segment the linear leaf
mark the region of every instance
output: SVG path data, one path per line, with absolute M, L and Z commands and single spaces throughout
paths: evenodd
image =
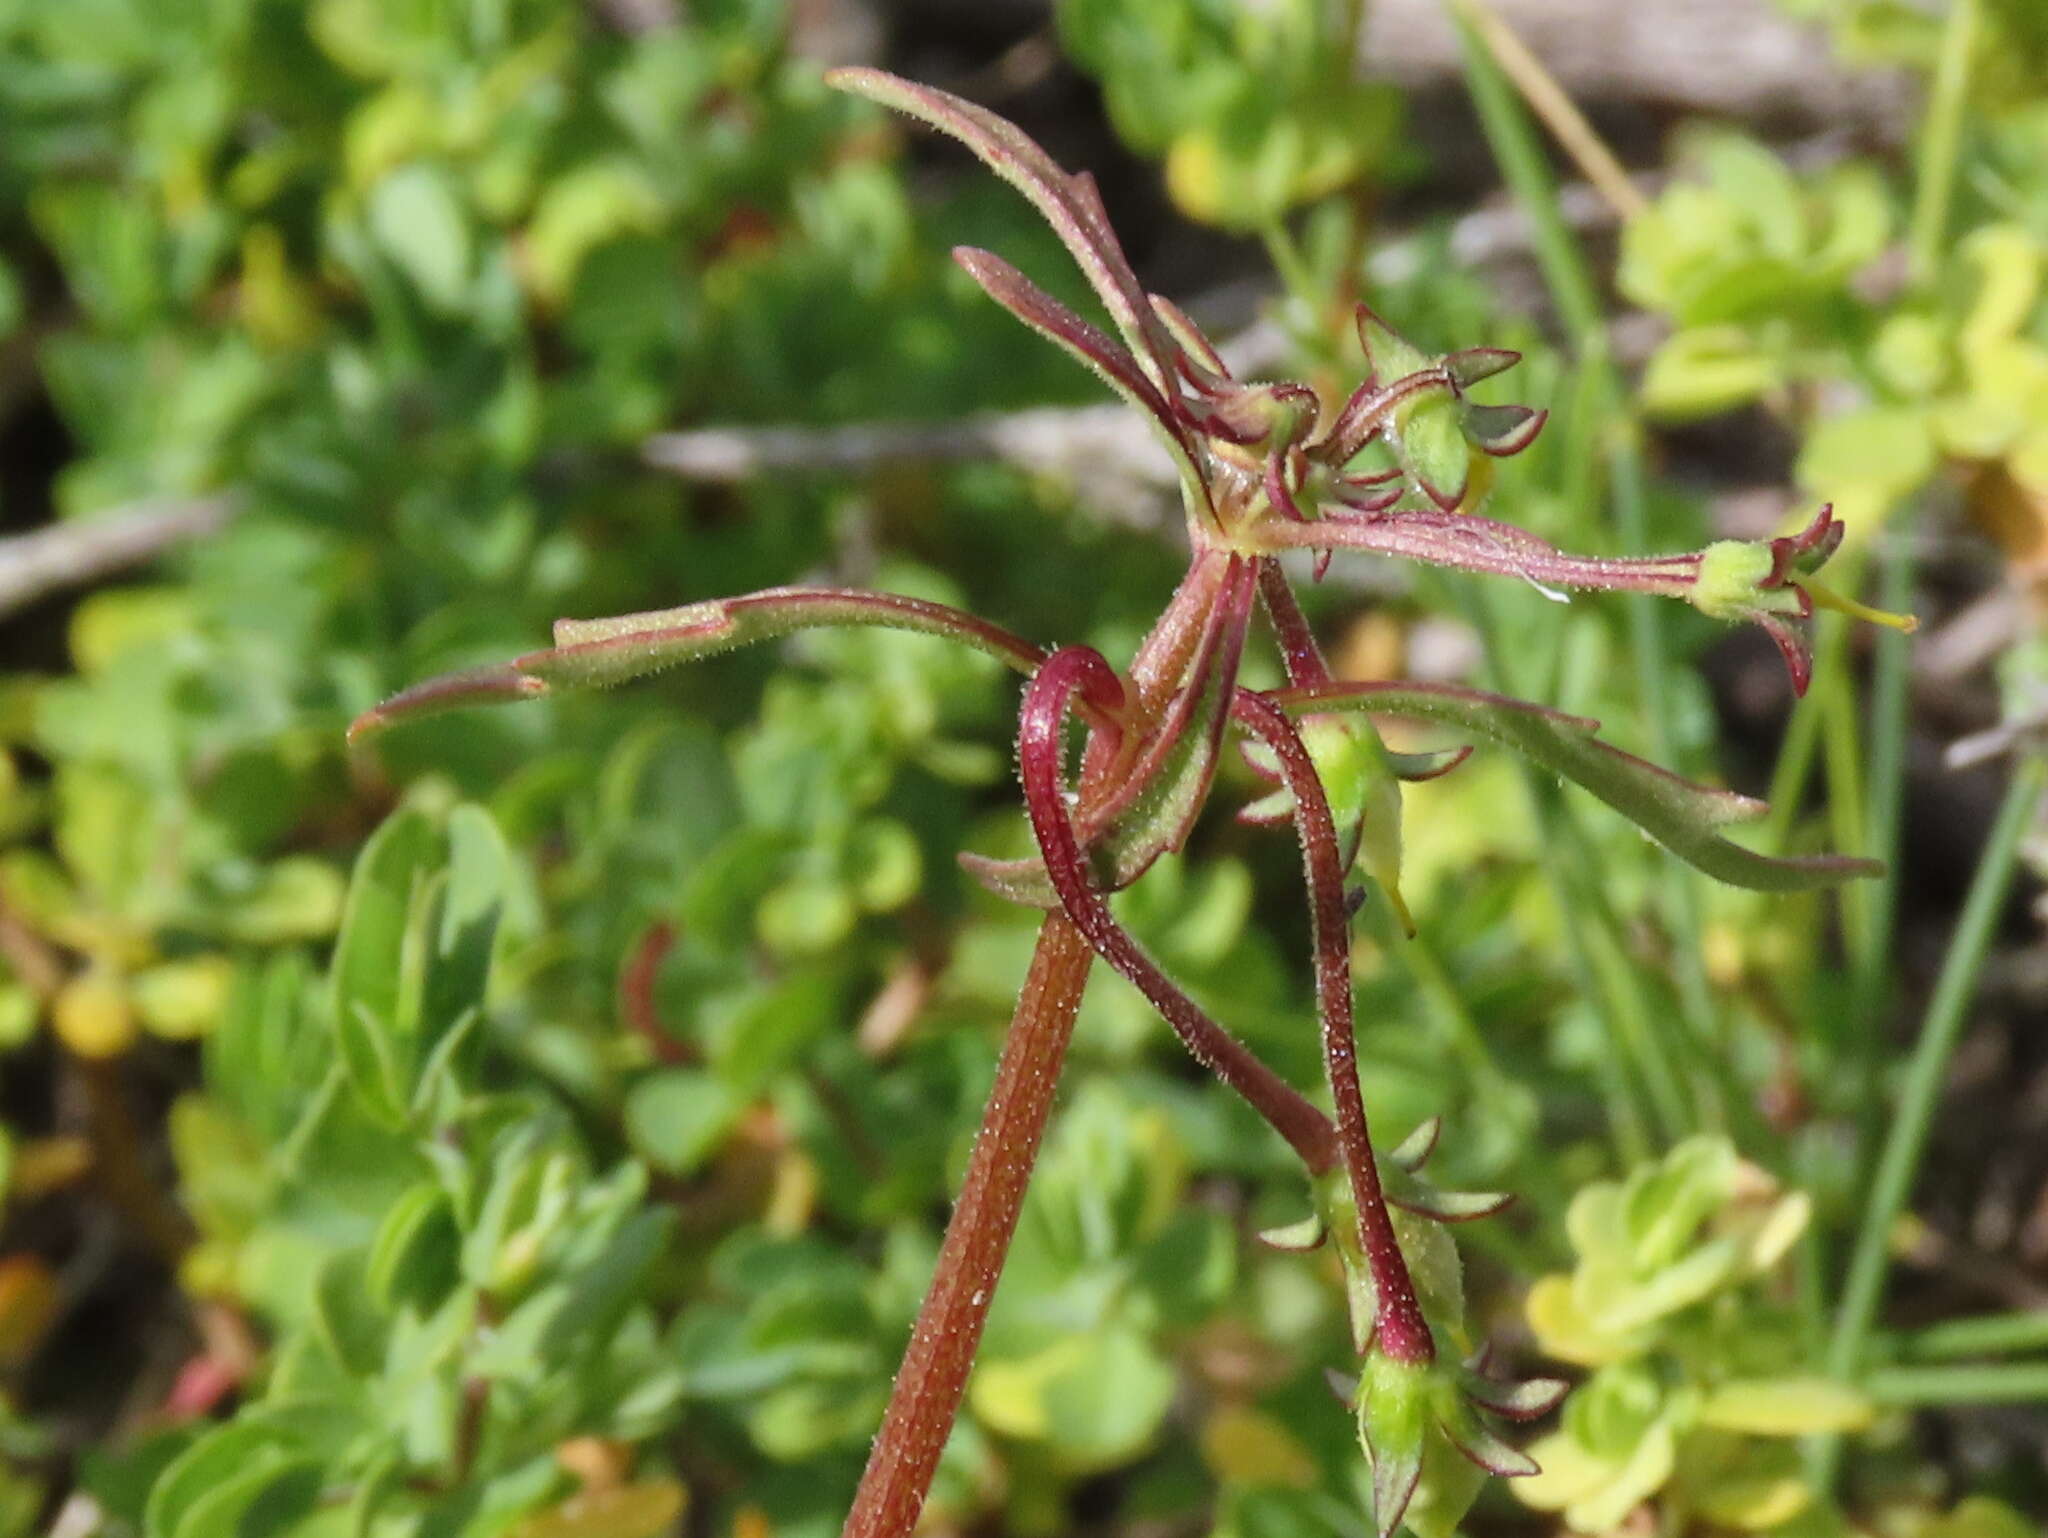
M 1715 828 L 1760 817 L 1767 808 L 1751 797 L 1694 783 L 1594 738 L 1595 723 L 1484 692 L 1442 685 L 1369 682 L 1281 690 L 1273 697 L 1292 714 L 1355 708 L 1459 728 L 1506 747 L 1592 792 L 1682 859 L 1719 880 L 1752 890 L 1788 892 L 1836 884 L 1853 877 L 1881 875 L 1883 866 L 1873 861 L 1838 854 L 1784 858 L 1756 853 L 1717 835 Z
M 1173 390 L 1175 346 L 1145 296 L 1107 220 L 1092 176 L 1065 172 L 1035 142 L 1003 118 L 957 96 L 872 69 L 854 67 L 828 71 L 826 82 L 912 116 L 960 141 L 1029 200 L 1067 246 L 1147 374 L 1163 390 Z
M 608 687 L 755 642 L 823 626 L 878 626 L 940 636 L 984 652 L 1027 675 L 1043 660 L 1045 650 L 995 625 L 950 606 L 900 595 L 790 586 L 659 610 L 593 620 L 557 621 L 553 647 L 529 653 L 505 663 L 443 675 L 412 686 L 360 716 L 349 728 L 354 741 L 397 722 L 449 709 L 529 698 L 560 688 Z

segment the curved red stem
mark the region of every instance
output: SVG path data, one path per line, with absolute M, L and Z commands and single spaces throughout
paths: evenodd
M 1335 1106 L 1337 1141 L 1348 1171 L 1359 1218 L 1362 1246 L 1377 1293 L 1375 1332 L 1381 1348 L 1396 1361 L 1425 1362 L 1434 1359 L 1434 1344 L 1392 1225 L 1370 1140 L 1358 1075 L 1351 984 L 1349 917 L 1344 897 L 1343 870 L 1332 814 L 1309 752 L 1291 720 L 1277 704 L 1258 692 L 1240 688 L 1233 698 L 1232 713 L 1271 748 L 1295 803 L 1294 819 L 1300 836 L 1313 918 L 1316 982 L 1325 1061 Z
M 1333 1168 L 1338 1152 L 1337 1131 L 1323 1114 L 1210 1017 L 1166 976 L 1115 918 L 1090 879 L 1066 801 L 1063 771 L 1064 727 L 1076 694 L 1102 705 L 1121 698 L 1121 686 L 1109 664 L 1090 647 L 1070 646 L 1055 652 L 1026 689 L 1018 749 L 1027 809 L 1048 873 L 1065 912 L 1096 952 L 1139 989 L 1167 1020 L 1192 1055 L 1257 1109 L 1315 1174 Z

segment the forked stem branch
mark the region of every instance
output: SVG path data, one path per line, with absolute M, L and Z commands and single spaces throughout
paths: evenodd
M 1253 1107 L 1293 1149 L 1313 1175 L 1334 1168 L 1341 1146 L 1330 1119 L 1199 1007 L 1155 963 L 1116 919 L 1090 878 L 1069 811 L 1060 771 L 1063 727 L 1077 698 L 1104 705 L 1119 683 L 1101 655 L 1084 646 L 1068 646 L 1051 655 L 1026 693 L 1019 739 L 1019 756 L 1029 817 L 1048 874 L 1063 907 L 1097 953 L 1132 983 L 1169 1023 L 1193 1057 Z

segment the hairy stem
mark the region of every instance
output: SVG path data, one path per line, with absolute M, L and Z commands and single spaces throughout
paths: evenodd
M 1338 1151 L 1335 1131 L 1327 1118 L 1248 1049 L 1213 1020 L 1172 982 L 1112 915 L 1106 901 L 1091 883 L 1068 808 L 1061 773 L 1064 726 L 1077 692 L 1105 706 L 1121 688 L 1107 662 L 1092 649 L 1072 645 L 1053 654 L 1028 690 L 1022 714 L 1019 755 L 1029 816 L 1048 873 L 1064 909 L 1095 951 L 1138 988 L 1165 1018 L 1193 1056 L 1256 1109 L 1315 1174 L 1334 1167 Z
M 1337 1140 L 1347 1169 L 1358 1214 L 1362 1248 L 1371 1272 L 1376 1298 L 1375 1334 L 1380 1348 L 1398 1362 L 1428 1362 L 1435 1357 L 1434 1343 L 1391 1221 L 1373 1153 L 1358 1076 L 1351 985 L 1349 922 L 1343 887 L 1344 874 L 1332 814 L 1309 752 L 1284 710 L 1261 694 L 1240 688 L 1233 702 L 1233 714 L 1273 750 L 1283 778 L 1293 795 L 1313 918 L 1315 975 L 1325 1063 L 1335 1105 Z
M 1259 593 L 1281 652 L 1290 686 L 1300 687 L 1326 684 L 1333 681 L 1320 647 L 1303 614 L 1286 574 L 1275 557 L 1262 557 L 1259 562 Z
M 907 1538 L 914 1528 L 960 1403 L 1048 1119 L 1056 1085 L 1092 959 L 1090 945 L 1064 913 L 1048 913 L 1020 995 L 958 1200 L 947 1228 L 931 1286 L 924 1299 L 843 1532 L 843 1538 Z
M 1690 600 L 1698 585 L 1700 556 L 1697 552 L 1648 557 L 1610 557 L 1579 554 L 1557 548 L 1510 525 L 1473 514 L 1433 512 L 1419 509 L 1394 513 L 1326 516 L 1310 523 L 1275 523 L 1257 531 L 1266 554 L 1289 548 L 1358 550 L 1476 574 L 1517 577 L 1543 588 L 1613 591 Z
M 1256 573 L 1233 557 L 1205 554 L 1197 557 L 1182 585 L 1134 659 L 1127 692 L 1119 681 L 1112 692 L 1086 687 L 1074 698 L 1079 711 L 1092 722 L 1108 718 L 1115 729 L 1092 733 L 1083 761 L 1082 792 L 1074 818 L 1079 842 L 1090 849 L 1111 826 L 1158 793 L 1190 732 L 1208 739 L 1201 797 L 1205 798 L 1227 713 L 1223 705 L 1238 670 Z

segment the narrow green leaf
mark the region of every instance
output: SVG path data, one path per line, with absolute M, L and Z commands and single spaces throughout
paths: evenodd
M 1697 1411 L 1702 1425 L 1760 1436 L 1795 1437 L 1818 1433 L 1854 1431 L 1868 1425 L 1876 1411 L 1870 1400 L 1850 1387 L 1825 1378 L 1806 1376 L 1726 1382 L 1705 1395 Z
M 423 1310 L 433 1308 L 458 1276 L 456 1260 L 459 1241 L 449 1196 L 438 1184 L 425 1180 L 411 1188 L 387 1213 L 364 1261 L 362 1281 L 366 1295 L 376 1308 L 389 1311 L 408 1304 Z
M 452 812 L 447 823 L 448 879 L 437 894 L 432 951 L 428 959 L 420 1019 L 420 1051 L 426 1052 L 470 1010 L 482 1004 L 510 861 L 502 837 L 490 815 L 474 805 L 463 805 Z
M 313 1320 L 317 1329 L 341 1366 L 358 1378 L 368 1378 L 380 1370 L 384 1362 L 386 1326 L 366 1284 L 368 1252 L 362 1250 L 348 1250 L 328 1258 L 315 1276 Z
M 1719 836 L 1713 829 L 1763 815 L 1764 804 L 1732 792 L 1698 785 L 1591 736 L 1595 725 L 1495 695 L 1447 686 L 1373 682 L 1278 691 L 1275 698 L 1294 715 L 1345 709 L 1363 710 L 1459 728 L 1516 751 L 1541 766 L 1589 790 L 1689 864 L 1728 884 L 1760 891 L 1789 892 L 1836 884 L 1852 877 L 1881 875 L 1881 865 L 1841 854 L 1784 858 L 1762 855 Z
M 398 1040 L 403 1010 L 406 939 L 417 886 L 427 877 L 440 853 L 440 839 L 426 814 L 410 807 L 395 814 L 371 837 L 358 859 L 330 969 L 332 1018 L 343 1065 L 368 1108 L 388 1125 L 403 1124 L 406 1097 L 400 1089 L 410 1049 Z
M 570 1287 L 569 1302 L 544 1330 L 539 1349 L 545 1361 L 562 1361 L 578 1343 L 600 1349 L 608 1343 L 628 1308 L 632 1305 L 648 1272 L 667 1247 L 675 1228 L 676 1215 L 673 1210 L 659 1209 L 634 1212 L 595 1259 L 576 1276 Z

